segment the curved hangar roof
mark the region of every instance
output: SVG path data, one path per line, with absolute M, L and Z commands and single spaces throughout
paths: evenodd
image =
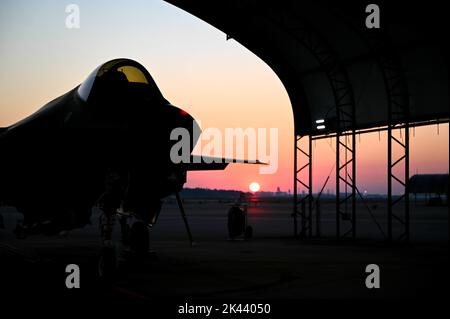
M 381 29 L 369 29 L 365 27 L 367 1 L 355 0 L 338 1 L 326 0 L 279 1 L 236 0 L 166 0 L 218 28 L 263 59 L 276 73 L 284 84 L 290 98 L 294 113 L 296 135 L 318 135 L 354 129 L 366 129 L 409 121 L 413 125 L 433 120 L 448 121 L 449 113 L 449 85 L 448 52 L 445 46 L 448 39 L 445 11 L 441 6 L 433 5 L 433 1 L 420 4 L 403 1 L 376 1 L 380 9 Z

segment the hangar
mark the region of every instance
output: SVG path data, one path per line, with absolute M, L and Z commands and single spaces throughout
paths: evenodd
M 409 196 L 409 128 L 416 126 L 449 123 L 449 81 L 446 15 L 439 5 L 428 2 L 426 7 L 405 1 L 377 1 L 380 11 L 381 28 L 368 29 L 365 24 L 367 2 L 360 0 L 341 1 L 319 0 L 286 1 L 228 0 L 207 1 L 165 0 L 170 3 L 194 15 L 226 33 L 227 39 L 233 38 L 266 62 L 279 77 L 287 91 L 292 106 L 295 130 L 294 189 L 294 207 L 293 214 L 294 234 L 303 238 L 313 236 L 314 228 L 313 204 L 312 141 L 323 138 L 335 137 L 336 162 L 336 221 L 336 239 L 347 237 L 356 238 L 356 201 L 358 194 L 356 164 L 357 159 L 356 136 L 367 132 L 387 131 L 387 230 L 388 240 L 410 240 Z M 399 184 L 404 192 L 401 196 L 393 196 L 393 184 Z M 393 223 L 400 225 L 401 231 L 394 234 Z M 394 211 L 394 207 L 401 207 L 401 213 Z M 393 134 L 400 130 L 401 139 Z
M 448 199 L 449 187 L 449 174 L 416 174 L 410 178 L 410 192 L 413 194 L 435 194 L 439 196 L 442 195 L 446 195 Z

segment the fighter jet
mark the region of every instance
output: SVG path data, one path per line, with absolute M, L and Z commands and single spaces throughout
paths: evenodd
M 110 215 L 117 212 L 132 212 L 139 222 L 131 226 L 132 232 L 124 235 L 136 249 L 146 250 L 148 240 L 147 225 L 155 222 L 161 209 L 161 199 L 175 193 L 185 218 L 178 194 L 186 181 L 186 173 L 190 170 L 224 169 L 228 163 L 182 163 L 176 164 L 171 161 L 169 154 L 174 142 L 169 137 L 174 128 L 186 128 L 192 137 L 191 152 L 199 136 L 198 124 L 190 114 L 167 101 L 146 69 L 136 61 L 121 58 L 109 61 L 96 68 L 82 84 L 47 104 L 33 114 L 15 124 L 0 131 L 0 202 L 14 206 L 24 215 L 23 223 L 15 230 L 18 236 L 44 232 L 50 234 L 85 226 L 90 220 L 92 207 L 99 204 L 106 214 L 104 239 L 110 238 L 107 225 L 111 220 Z

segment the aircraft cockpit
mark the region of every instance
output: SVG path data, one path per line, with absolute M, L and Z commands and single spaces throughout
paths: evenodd
M 164 99 L 159 89 L 147 70 L 141 65 L 133 60 L 125 59 L 116 59 L 105 63 L 95 69 L 79 87 L 77 91 L 80 98 L 85 102 L 90 103 L 111 104 L 116 104 L 120 102 L 141 101 L 153 101 L 157 99 L 164 100 Z

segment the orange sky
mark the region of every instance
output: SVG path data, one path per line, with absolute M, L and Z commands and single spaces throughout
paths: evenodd
M 260 183 L 262 191 L 274 191 L 278 187 L 285 191 L 293 187 L 293 120 L 289 99 L 281 82 L 266 64 L 234 40 L 226 41 L 225 34 L 202 21 L 164 2 L 137 0 L 130 3 L 123 0 L 111 1 L 77 1 L 81 11 L 81 29 L 69 30 L 64 27 L 65 6 L 49 0 L 43 0 L 38 3 L 22 0 L 3 0 L 0 4 L 0 65 L 2 69 L 0 76 L 0 126 L 9 125 L 34 111 L 50 100 L 66 92 L 82 82 L 95 67 L 109 59 L 126 57 L 137 60 L 149 70 L 166 98 L 174 104 L 184 109 L 201 121 L 203 127 L 216 127 L 222 130 L 227 127 L 279 128 L 279 169 L 275 175 L 260 175 L 256 166 L 239 164 L 231 165 L 223 172 L 190 172 L 187 186 L 247 190 L 250 183 L 256 181 Z M 415 137 L 411 137 L 411 173 L 448 173 L 448 125 L 441 125 L 439 136 L 435 126 L 415 129 Z M 381 142 L 377 134 L 363 135 L 358 143 L 358 187 L 371 193 L 386 193 L 386 133 L 381 133 Z M 328 144 L 330 140 L 322 140 L 314 144 L 314 191 L 320 189 L 333 164 L 334 153 Z M 328 187 L 332 192 L 335 184 L 331 182 Z

